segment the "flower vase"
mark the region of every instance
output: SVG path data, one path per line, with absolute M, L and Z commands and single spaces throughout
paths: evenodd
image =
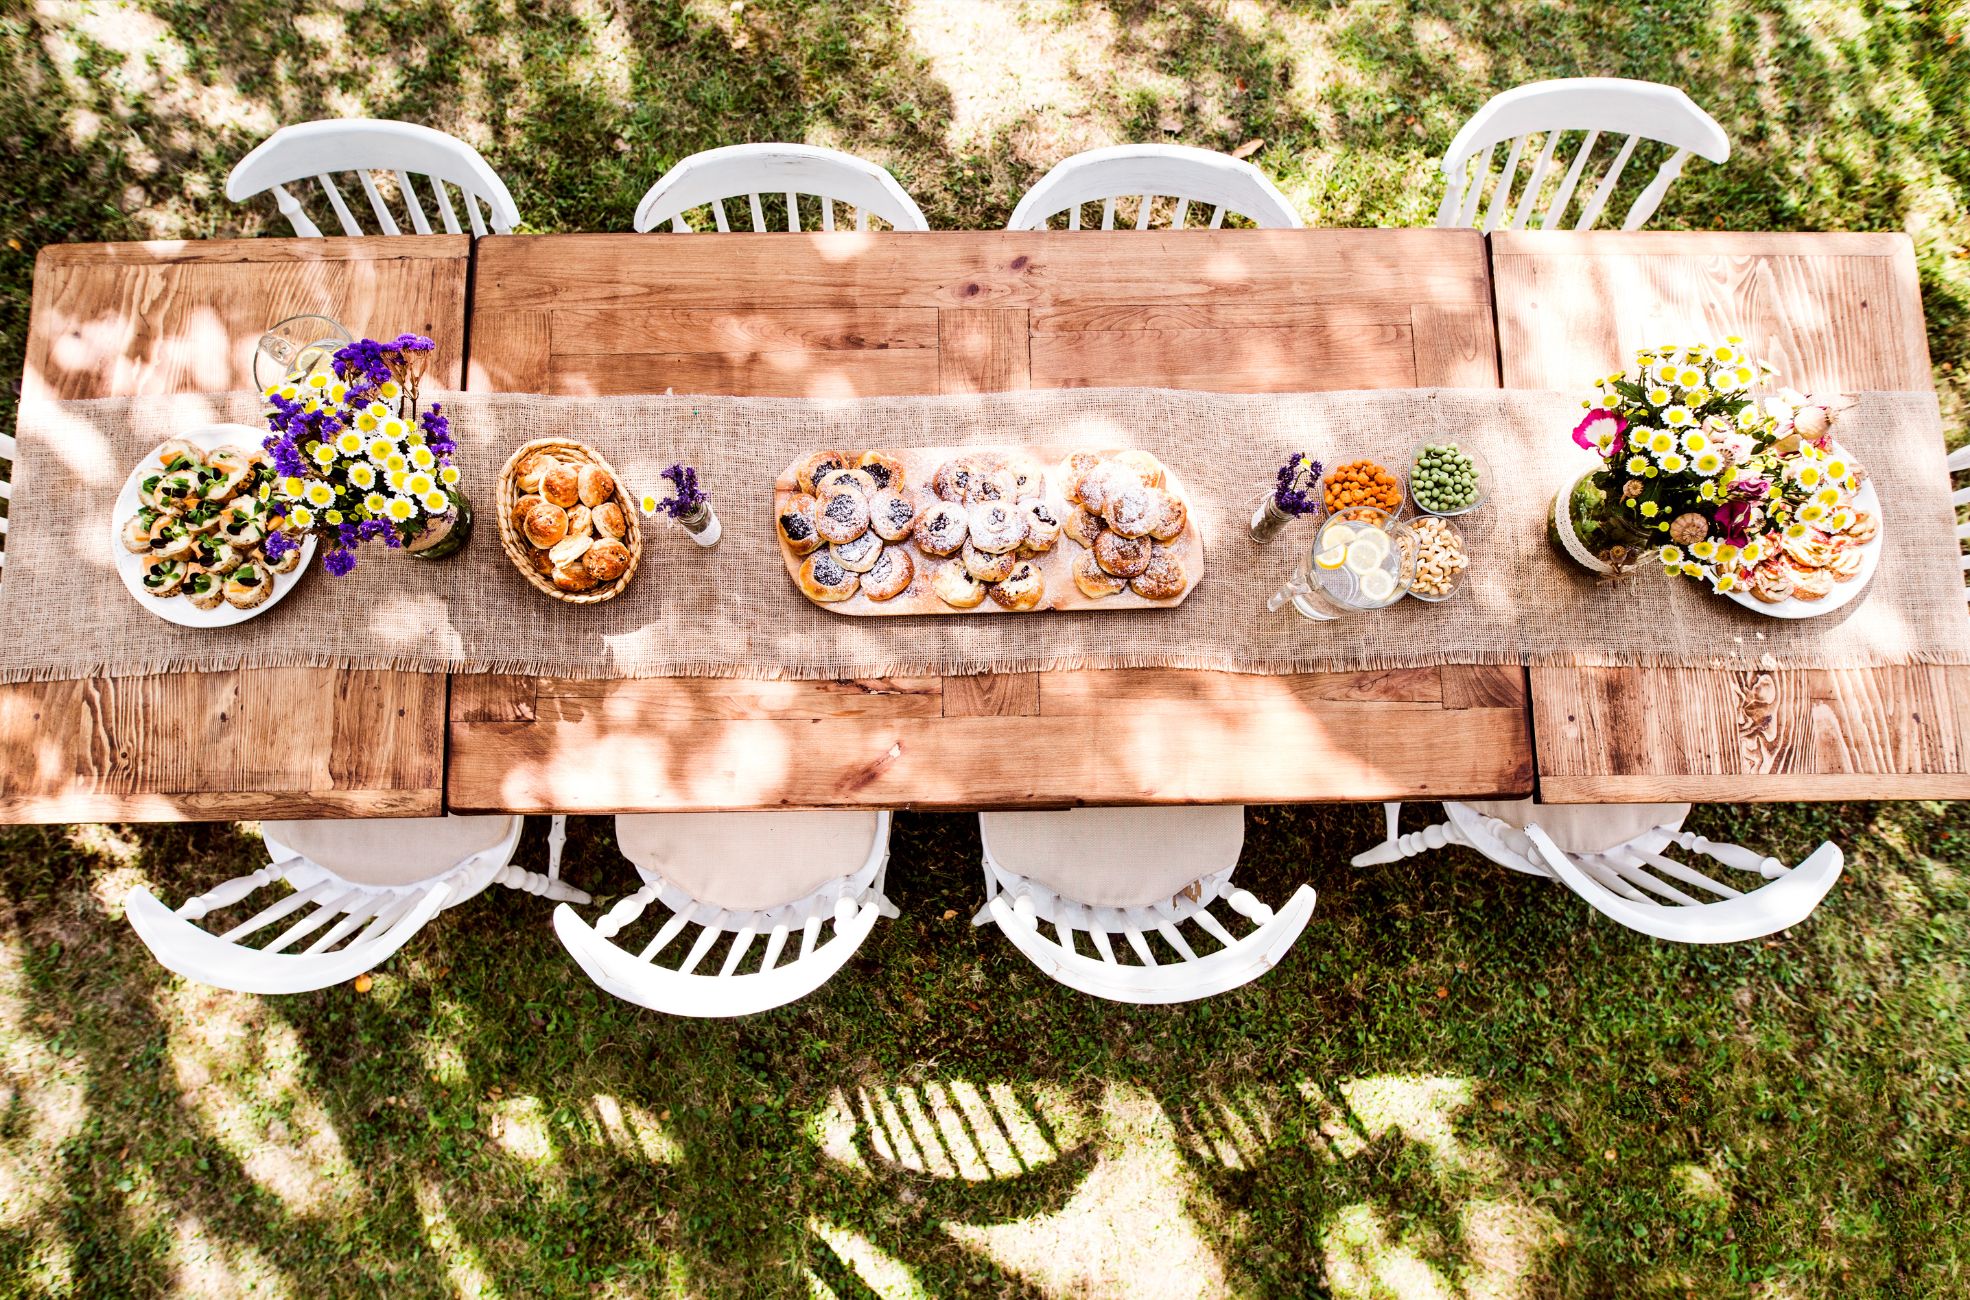
M 1554 496 L 1547 523 L 1548 542 L 1558 554 L 1585 570 L 1603 578 L 1618 577 L 1632 572 L 1651 541 L 1638 522 L 1628 517 L 1605 489 L 1604 469 L 1586 472 Z
M 444 491 L 452 507 L 444 514 L 433 519 L 418 535 L 407 542 L 404 549 L 414 558 L 429 561 L 441 560 L 455 554 L 463 548 L 472 531 L 473 513 L 470 503 L 456 487 L 447 487 Z
M 1250 521 L 1250 535 L 1255 542 L 1263 545 L 1272 541 L 1287 524 L 1296 517 L 1280 507 L 1275 493 L 1269 490 L 1254 505 Z
M 698 546 L 708 548 L 716 545 L 722 536 L 722 525 L 709 503 L 705 502 L 692 511 L 678 517 L 677 521 Z

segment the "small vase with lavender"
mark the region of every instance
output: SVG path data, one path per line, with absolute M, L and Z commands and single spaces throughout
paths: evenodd
M 672 491 L 668 497 L 660 497 L 654 492 L 644 492 L 640 504 L 645 515 L 665 514 L 682 527 L 698 546 L 708 548 L 716 545 L 722 536 L 722 526 L 712 507 L 709 496 L 699 488 L 694 467 L 678 463 L 661 471 L 661 477 L 670 483 Z
M 1293 519 L 1318 513 L 1320 509 L 1320 483 L 1323 472 L 1322 464 L 1308 452 L 1297 452 L 1279 468 L 1275 486 L 1255 501 L 1249 530 L 1254 541 L 1263 544 L 1269 543 Z

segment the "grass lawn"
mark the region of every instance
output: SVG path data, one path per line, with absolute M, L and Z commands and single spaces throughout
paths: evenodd
M 235 826 L 0 828 L 0 1294 L 1262 1295 L 1943 1295 L 1970 1292 L 1970 1032 L 1963 1017 L 1970 914 L 1970 824 L 1957 804 L 1700 809 L 1691 828 L 1797 858 L 1828 836 L 1847 848 L 1847 875 L 1809 925 L 1725 951 L 1667 947 L 1595 922 L 1567 892 L 1456 851 L 1362 872 L 1344 864 L 1379 834 L 1379 809 L 1252 809 L 1242 882 L 1275 903 L 1308 878 L 1322 891 L 1313 926 L 1284 965 L 1256 986 L 1186 1009 L 1119 1009 L 1060 990 L 968 918 L 980 895 L 974 821 L 900 816 L 890 881 L 902 911 L 819 996 L 743 1023 L 682 1023 L 639 1012 L 594 990 L 557 945 L 538 901 L 497 891 L 435 921 L 370 988 L 265 1000 L 212 993 L 163 974 L 127 930 L 118 900 L 140 882 L 172 901 L 255 866 L 253 839 Z M 281 122 L 325 115 L 406 116 L 469 137 L 510 183 L 530 230 L 625 229 L 640 192 L 678 157 L 719 143 L 776 138 L 839 145 L 887 164 L 938 226 L 999 226 L 1026 185 L 1067 152 L 1120 140 L 1165 139 L 1223 149 L 1262 138 L 1255 160 L 1317 224 L 1425 224 L 1436 206 L 1433 163 L 1461 121 L 1494 90 L 1542 76 L 1605 72 L 1681 83 L 1726 126 L 1732 162 L 1690 165 L 1654 224 L 1753 229 L 1907 229 L 1917 244 L 1933 358 L 1953 442 L 1970 414 L 1970 12 L 1921 0 L 1581 0 L 1343 0 L 1285 10 L 1255 3 L 955 5 L 453 1 L 213 5 L 5 0 L 0 29 L 0 419 L 12 425 L 34 250 L 53 241 L 287 233 L 268 204 L 238 210 L 220 195 L 230 163 Z M 604 819 L 573 824 L 568 874 L 606 896 L 633 882 Z M 523 854 L 541 860 L 544 823 L 531 823 Z

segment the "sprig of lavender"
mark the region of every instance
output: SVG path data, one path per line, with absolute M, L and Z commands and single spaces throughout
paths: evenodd
M 694 467 L 678 463 L 661 471 L 661 477 L 673 484 L 673 495 L 659 502 L 659 508 L 676 521 L 694 513 L 709 501 L 709 496 L 699 489 Z
M 1320 507 L 1318 485 L 1323 473 L 1323 466 L 1307 452 L 1297 452 L 1278 471 L 1274 499 L 1281 510 L 1290 515 L 1301 516 L 1316 512 Z

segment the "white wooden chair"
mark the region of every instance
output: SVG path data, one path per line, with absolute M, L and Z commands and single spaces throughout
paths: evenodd
M 271 861 L 266 868 L 227 882 L 171 910 L 141 886 L 125 897 L 126 916 L 161 965 L 191 980 L 235 991 L 265 994 L 301 992 L 332 986 L 378 967 L 442 909 L 458 905 L 495 883 L 553 899 L 587 902 L 589 896 L 558 881 L 565 819 L 555 817 L 547 874 L 526 871 L 511 864 L 523 823 L 517 815 L 412 819 L 335 820 L 262 823 L 262 835 Z M 277 881 L 290 887 L 281 898 L 220 929 L 221 922 L 199 924 Z
M 1353 859 L 1356 866 L 1390 862 L 1448 845 L 1466 845 L 1507 868 L 1556 879 L 1615 922 L 1656 938 L 1685 943 L 1731 943 L 1759 938 L 1801 923 L 1813 912 L 1842 873 L 1843 853 L 1833 842 L 1823 844 L 1795 867 L 1735 845 L 1717 843 L 1681 830 L 1689 804 L 1605 805 L 1547 805 L 1526 800 L 1443 804 L 1448 820 L 1419 832 L 1399 834 L 1400 804 L 1387 804 L 1388 839 Z M 1683 861 L 1667 856 L 1672 847 L 1686 852 Z
M 1542 229 L 1559 229 L 1576 195 L 1581 204 L 1574 230 L 1591 229 L 1598 221 L 1632 155 L 1644 140 L 1666 145 L 1671 151 L 1627 210 L 1622 229 L 1637 230 L 1649 220 L 1692 152 L 1720 165 L 1729 159 L 1730 144 L 1721 126 L 1677 88 L 1647 82 L 1608 78 L 1571 78 L 1530 83 L 1499 94 L 1479 109 L 1456 134 L 1441 165 L 1447 186 L 1435 221 L 1440 228 L 1476 225 L 1497 145 L 1509 141 L 1508 155 L 1491 191 L 1481 227 L 1484 231 L 1526 229 L 1548 180 L 1565 167 L 1537 222 Z M 1603 135 L 1625 137 L 1592 189 L 1583 186 L 1592 153 Z M 1556 155 L 1564 134 L 1584 133 L 1569 165 Z M 1511 201 L 1520 161 L 1533 148 L 1538 149 L 1515 203 Z
M 555 932 L 585 973 L 604 990 L 631 1003 L 675 1015 L 711 1018 L 752 1014 L 790 1003 L 814 991 L 841 969 L 870 934 L 878 917 L 899 914 L 883 895 L 891 820 L 888 812 L 766 812 L 754 813 L 624 815 L 617 818 L 618 844 L 645 884 L 619 901 L 591 926 L 565 905 L 554 911 Z M 617 942 L 655 901 L 670 914 L 638 949 Z M 681 953 L 675 965 L 657 963 L 659 956 Z M 688 943 L 679 942 L 694 925 L 697 931 Z M 831 921 L 834 929 L 824 941 L 821 930 Z
M 1297 228 L 1304 224 L 1290 203 L 1263 173 L 1247 162 L 1217 152 L 1185 146 L 1151 144 L 1106 147 L 1071 156 L 1057 164 L 1021 198 L 1006 228 L 1014 230 L 1043 230 L 1064 213 L 1066 230 L 1082 230 L 1082 206 L 1097 201 L 1102 204 L 1101 230 L 1114 230 L 1118 198 L 1137 197 L 1134 229 L 1149 229 L 1157 197 L 1175 199 L 1169 228 L 1187 227 L 1192 205 L 1207 205 L 1211 210 L 1203 225 L 1218 229 L 1229 214 L 1243 215 L 1262 228 Z
M 1244 809 L 1238 805 L 1187 808 L 1110 808 L 1034 813 L 981 813 L 987 900 L 973 924 L 994 923 L 1028 959 L 1054 979 L 1091 996 L 1143 1005 L 1197 1000 L 1247 984 L 1278 964 L 1310 920 L 1316 892 L 1304 884 L 1278 913 L 1229 881 L 1242 851 Z M 1211 909 L 1221 902 L 1231 915 L 1221 920 Z M 1152 935 L 1167 945 L 1160 959 Z
M 693 232 L 690 214 L 706 208 L 718 233 L 732 230 L 724 202 L 743 196 L 747 201 L 752 232 L 769 230 L 763 196 L 784 195 L 788 231 L 803 230 L 799 195 L 808 195 L 808 206 L 818 214 L 818 225 L 810 220 L 806 230 L 835 231 L 835 204 L 846 204 L 852 211 L 854 230 L 868 230 L 876 219 L 897 230 L 924 231 L 930 228 L 917 204 L 884 168 L 841 151 L 801 144 L 759 143 L 727 146 L 691 155 L 670 168 L 642 197 L 634 217 L 634 230 L 645 233 L 667 222 L 675 233 Z
M 470 145 L 441 131 L 407 122 L 365 119 L 335 119 L 284 126 L 242 158 L 229 175 L 225 194 L 237 203 L 272 189 L 279 209 L 299 237 L 320 237 L 323 233 L 288 185 L 298 181 L 315 180 L 345 236 L 366 234 L 336 182 L 336 173 L 354 172 L 379 234 L 404 234 L 396 214 L 401 211 L 416 234 L 435 233 L 414 180 L 421 176 L 435 203 L 445 233 L 464 233 L 446 186 L 458 189 L 471 234 L 510 233 L 520 217 L 504 182 Z M 398 208 L 394 210 L 375 180 L 377 172 L 393 176 Z
M 1970 542 L 1970 523 L 1958 523 L 1955 530 L 1961 556 L 1961 568 L 1966 574 L 1966 599 L 1970 601 L 1970 553 L 1963 553 L 1964 542 Z M 1947 463 L 1951 473 L 1970 471 L 1970 443 L 1949 454 Z M 1952 504 L 1959 509 L 1970 505 L 1970 485 L 1953 490 Z M 5 493 L 5 485 L 0 483 L 0 495 Z M 4 521 L 0 521 L 0 532 L 4 532 Z

